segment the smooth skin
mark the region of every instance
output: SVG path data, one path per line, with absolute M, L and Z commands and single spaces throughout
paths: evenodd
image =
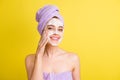
M 43 77 L 43 72 L 48 73 L 54 72 L 55 74 L 59 74 L 65 72 L 71 71 L 72 73 L 73 80 L 80 80 L 80 61 L 78 56 L 74 53 L 68 52 L 62 49 L 57 46 L 52 46 L 52 45 L 48 43 L 48 31 L 46 26 L 45 30 L 44 30 L 40 40 L 39 41 L 37 49 L 35 54 L 31 54 L 27 55 L 25 59 L 25 63 L 28 79 L 29 80 L 44 80 Z

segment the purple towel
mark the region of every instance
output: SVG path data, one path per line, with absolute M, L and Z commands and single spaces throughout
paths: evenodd
M 45 73 L 44 71 L 43 76 L 44 80 L 73 80 L 72 77 L 72 72 L 68 71 L 66 72 L 58 73 L 56 74 L 52 72 L 53 73 Z
M 42 33 L 42 32 L 47 23 L 51 18 L 56 17 L 58 18 L 64 23 L 63 19 L 59 12 L 59 10 L 56 6 L 52 5 L 47 5 L 37 11 L 36 15 L 36 19 L 38 23 L 38 30 L 41 35 Z

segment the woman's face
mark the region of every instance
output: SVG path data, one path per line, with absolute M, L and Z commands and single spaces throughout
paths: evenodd
M 47 23 L 46 30 L 48 34 L 48 43 L 52 45 L 53 46 L 58 46 L 58 45 L 61 41 L 63 37 L 64 27 L 63 28 L 64 25 L 60 20 L 56 18 L 53 18 Z

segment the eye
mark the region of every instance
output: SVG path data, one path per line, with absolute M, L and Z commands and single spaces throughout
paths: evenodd
M 54 28 L 54 26 L 52 25 L 47 25 L 47 29 L 49 30 L 53 30 Z
M 64 30 L 62 29 L 57 29 L 62 32 Z
M 49 27 L 48 26 L 48 30 L 51 30 L 53 28 Z

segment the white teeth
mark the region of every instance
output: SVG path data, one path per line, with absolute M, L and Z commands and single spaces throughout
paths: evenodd
M 57 38 L 52 38 L 55 39 L 59 39 Z
M 53 38 L 52 39 L 57 40 L 59 39 L 55 37 L 51 37 Z

